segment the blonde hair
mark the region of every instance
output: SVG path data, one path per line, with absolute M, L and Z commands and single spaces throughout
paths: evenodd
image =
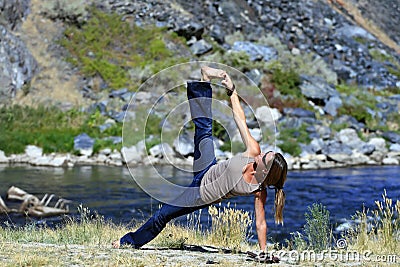
M 283 189 L 284 184 L 287 178 L 287 163 L 283 156 L 279 153 L 275 153 L 275 154 L 271 168 L 265 180 L 266 186 L 275 186 L 275 206 L 274 204 L 275 216 L 274 214 L 276 224 L 283 224 L 283 210 L 285 203 L 286 198 L 285 193 Z

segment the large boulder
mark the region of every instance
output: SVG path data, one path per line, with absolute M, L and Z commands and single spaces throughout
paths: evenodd
M 197 41 L 190 46 L 190 48 L 193 53 L 194 54 L 200 56 L 198 55 L 202 55 L 212 50 L 212 45 L 206 42 L 206 41 L 202 39 L 198 41 Z
M 37 63 L 23 42 L 17 37 L 7 30 L 4 26 L 0 25 L 0 85 L 0 104 L 7 102 L 16 95 L 16 91 L 24 87 L 29 87 L 30 81 L 36 73 L 38 69 Z
M 93 152 L 94 140 L 95 139 L 93 139 L 85 133 L 79 135 L 74 138 L 74 150 L 79 151 L 80 154 L 84 156 L 91 156 Z
M 175 26 L 173 30 L 180 36 L 182 36 L 189 40 L 193 37 L 196 37 L 196 39 L 201 39 L 201 37 L 204 31 L 204 27 L 203 24 L 193 20 L 189 20 L 185 21 L 175 21 Z
M 327 103 L 330 97 L 335 97 L 339 95 L 334 86 L 327 83 L 324 79 L 320 77 L 314 76 L 301 75 L 302 83 L 300 86 L 301 91 L 304 96 L 311 99 L 322 100 Z
M 386 153 L 388 149 L 387 150 L 386 143 L 385 139 L 377 137 L 373 138 L 371 138 L 368 143 L 369 144 L 374 146 L 375 147 L 375 151 Z
M 25 149 L 25 154 L 30 158 L 38 158 L 42 156 L 43 155 L 43 151 L 42 148 L 32 145 L 27 145 Z
M 400 135 L 394 132 L 390 131 L 386 132 L 385 131 L 382 135 L 382 136 L 390 141 L 390 142 L 400 144 Z
M 193 138 L 190 137 L 189 134 L 188 134 L 184 133 L 186 134 L 181 134 L 174 140 L 173 145 L 174 148 L 176 152 L 183 156 L 187 156 L 194 153 L 194 149 Z
M 7 156 L 5 155 L 4 151 L 0 150 L 0 163 L 8 163 L 9 160 Z
M 252 61 L 260 60 L 269 61 L 276 58 L 277 56 L 277 51 L 273 48 L 263 45 L 256 44 L 248 41 L 235 41 L 232 47 L 232 50 L 238 52 L 242 52 L 240 51 L 247 53 Z
M 170 157 L 174 155 L 174 152 L 171 146 L 167 143 L 162 143 L 154 146 L 149 149 L 150 155 L 157 158 L 166 158 Z

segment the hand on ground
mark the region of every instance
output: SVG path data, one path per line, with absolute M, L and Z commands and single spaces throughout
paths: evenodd
M 116 240 L 112 242 L 112 243 L 113 248 L 117 248 L 116 249 L 120 248 L 120 241 L 118 240 Z

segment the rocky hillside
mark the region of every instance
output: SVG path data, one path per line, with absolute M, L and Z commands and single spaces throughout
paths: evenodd
M 344 164 L 357 153 L 366 156 L 352 164 L 381 163 L 389 149 L 394 153 L 387 162 L 399 164 L 400 138 L 399 132 L 400 104 L 400 35 L 398 27 L 400 0 L 385 1 L 341 0 L 283 0 L 247 1 L 243 0 L 187 1 L 79 0 L 66 1 L 58 0 L 0 0 L 0 28 L 1 32 L 0 55 L 0 103 L 35 106 L 39 104 L 54 105 L 65 111 L 79 108 L 90 114 L 98 109 L 103 121 L 120 124 L 125 113 L 127 102 L 141 83 L 162 68 L 181 62 L 206 60 L 230 65 L 243 72 L 259 86 L 273 109 L 279 130 L 278 143 L 282 150 L 294 156 L 323 154 L 313 162 L 297 162 L 299 167 L 307 164 L 311 167 L 332 166 L 333 162 Z M 249 125 L 255 133 L 263 129 L 262 120 L 263 107 L 254 106 L 256 114 L 249 113 Z M 152 103 L 158 96 L 151 92 L 141 92 L 141 104 Z M 106 46 L 95 33 L 114 34 L 112 46 Z M 120 38 L 118 30 L 130 24 L 129 34 Z M 384 145 L 384 149 L 379 151 L 378 144 Z M 92 123 L 99 120 L 91 115 Z M 261 125 L 254 123 L 257 118 Z

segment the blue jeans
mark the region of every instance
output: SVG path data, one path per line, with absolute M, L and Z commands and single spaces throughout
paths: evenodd
M 202 204 L 199 200 L 200 196 L 199 191 L 201 181 L 204 175 L 216 162 L 214 151 L 212 136 L 212 113 L 211 109 L 212 97 L 212 89 L 210 83 L 194 81 L 187 84 L 187 94 L 189 102 L 192 119 L 195 125 L 194 147 L 193 180 L 188 189 L 185 197 L 185 205 L 176 205 L 176 206 L 165 204 L 143 225 L 139 229 L 134 232 L 129 232 L 120 239 L 120 245 L 129 245 L 135 248 L 139 248 L 151 241 L 161 232 L 169 221 L 180 216 L 185 215 L 208 206 L 208 204 Z M 181 201 L 176 202 L 181 204 Z

